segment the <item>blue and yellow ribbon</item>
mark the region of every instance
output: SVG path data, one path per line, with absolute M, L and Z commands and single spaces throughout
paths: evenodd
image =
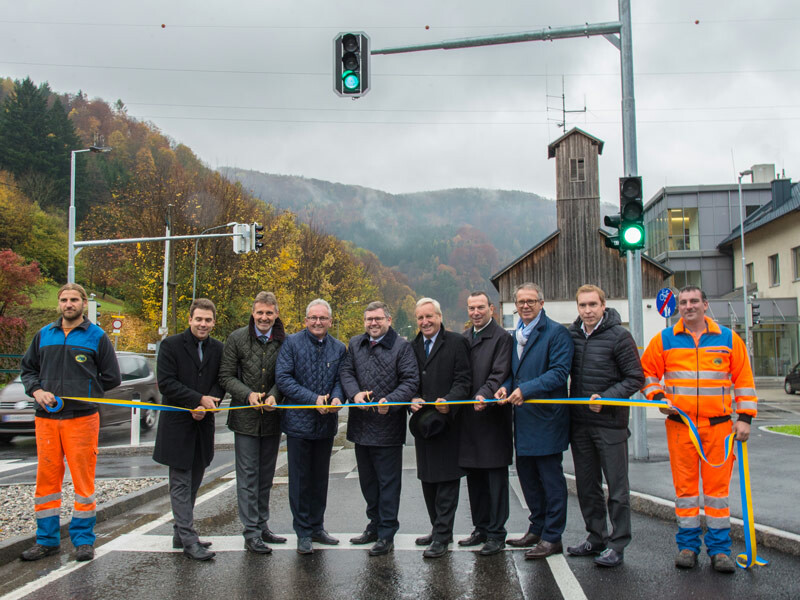
M 739 478 L 746 552 L 736 556 L 736 565 L 745 570 L 755 564 L 761 566 L 768 564 L 767 560 L 761 559 L 757 554 L 757 548 L 753 512 L 749 462 L 746 442 L 736 441 L 739 458 Z M 524 404 L 558 404 L 581 405 L 595 404 L 615 406 L 660 408 L 669 406 L 666 400 L 654 400 L 607 398 L 555 398 L 551 399 L 526 399 Z M 195 410 L 214 412 L 268 407 L 268 404 L 219 407 L 208 409 L 202 408 L 192 409 L 154 403 L 105 398 L 63 397 L 72 400 L 101 404 L 166 411 L 190 411 Z M 734 454 L 733 449 L 735 439 L 733 432 L 725 438 L 725 452 L 723 461 L 717 464 L 711 463 L 704 450 L 697 427 L 688 415 L 678 407 L 671 407 L 676 411 L 689 430 L 691 440 L 702 460 L 714 468 L 719 468 L 726 464 Z M 405 407 L 412 406 L 412 402 L 367 402 L 344 404 L 340 407 L 361 408 L 371 408 L 401 406 Z M 463 400 L 452 400 L 440 403 L 429 402 L 425 405 L 466 405 L 484 402 L 488 404 L 506 402 L 492 398 L 481 401 L 473 399 Z M 278 404 L 274 408 L 283 410 L 316 409 L 321 407 L 315 404 Z M 55 412 L 63 407 L 63 400 L 56 396 L 57 404 L 50 412 Z

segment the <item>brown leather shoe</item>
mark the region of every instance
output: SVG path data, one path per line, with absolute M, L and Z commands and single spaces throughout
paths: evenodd
M 538 559 L 545 558 L 551 555 L 562 553 L 563 551 L 562 542 L 558 542 L 552 543 L 545 540 L 540 540 L 536 545 L 525 553 L 525 559 Z
M 511 539 L 506 540 L 506 544 L 510 546 L 518 548 L 529 547 L 533 546 L 540 541 L 540 536 L 532 533 L 526 533 L 523 537 L 519 538 Z

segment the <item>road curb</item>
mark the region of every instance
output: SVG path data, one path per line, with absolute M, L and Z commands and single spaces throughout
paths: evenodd
M 755 524 L 755 535 L 757 548 L 772 548 L 791 555 L 800 556 L 800 535 L 785 531 L 765 525 Z M 631 509 L 638 513 L 657 518 L 666 521 L 675 522 L 674 502 L 644 493 L 631 490 L 630 495 Z M 745 541 L 744 522 L 740 519 L 731 516 L 731 539 L 738 541 Z M 574 475 L 565 472 L 569 493 L 577 496 L 577 492 Z M 705 525 L 705 516 L 701 508 L 701 520 Z M 603 488 L 607 491 L 605 484 Z
M 157 484 L 114 499 L 98 507 L 96 514 L 96 523 L 102 523 L 147 503 L 165 496 L 169 493 L 168 480 L 165 480 Z M 0 542 L 0 566 L 18 559 L 21 553 L 36 542 L 36 538 L 35 534 L 23 534 Z M 199 493 L 204 492 L 219 485 L 220 479 L 225 475 L 233 470 L 234 462 L 229 462 L 210 470 L 205 475 Z M 69 539 L 69 519 L 61 519 L 60 532 L 62 540 L 62 552 L 71 546 Z

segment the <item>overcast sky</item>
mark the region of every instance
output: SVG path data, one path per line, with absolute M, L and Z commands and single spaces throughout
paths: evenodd
M 554 161 L 547 161 L 546 144 L 560 136 L 562 77 L 567 110 L 587 109 L 567 116 L 567 127 L 578 126 L 606 142 L 600 162 L 603 201 L 617 202 L 617 178 L 623 174 L 620 104 L 620 53 L 602 37 L 372 57 L 372 90 L 361 100 L 340 98 L 332 92 L 332 40 L 340 31 L 363 30 L 371 36 L 373 49 L 618 19 L 615 0 L 542 2 L 515 0 L 405 0 L 395 3 L 363 0 L 156 1 L 118 2 L 83 0 L 0 1 L 0 75 L 46 81 L 58 92 L 78 92 L 127 104 L 129 115 L 152 122 L 177 142 L 188 144 L 210 167 L 229 166 L 310 177 L 401 192 L 460 187 L 517 189 L 555 197 Z M 763 0 L 757 3 L 734 0 L 632 1 L 633 39 L 639 161 L 647 199 L 665 185 L 735 183 L 737 172 L 757 163 L 773 163 L 788 176 L 800 180 L 800 43 L 797 4 L 788 0 Z

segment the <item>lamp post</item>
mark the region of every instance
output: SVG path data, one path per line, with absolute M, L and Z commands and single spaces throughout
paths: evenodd
M 748 175 L 752 177 L 753 173 L 752 168 L 739 173 L 738 180 L 738 190 L 740 229 L 741 263 L 742 292 L 745 329 L 745 341 L 751 365 L 753 361 L 752 346 L 752 342 L 750 335 L 749 318 L 747 304 L 747 287 L 746 264 L 745 252 L 744 229 L 744 216 L 742 190 L 742 178 Z
M 75 185 L 76 155 L 83 152 L 106 153 L 112 151 L 111 147 L 94 145 L 85 149 L 71 151 L 70 201 L 68 216 L 68 262 L 67 277 L 68 283 L 75 283 L 75 254 L 76 256 L 75 243 L 76 213 L 75 204 Z
M 195 239 L 194 260 L 193 276 L 192 299 L 192 303 L 195 299 L 196 290 L 197 268 L 197 262 L 198 248 L 199 238 Z M 215 226 L 204 230 L 201 233 L 201 235 L 211 231 L 219 229 L 233 226 L 238 224 L 235 222 L 231 222 L 224 225 Z

